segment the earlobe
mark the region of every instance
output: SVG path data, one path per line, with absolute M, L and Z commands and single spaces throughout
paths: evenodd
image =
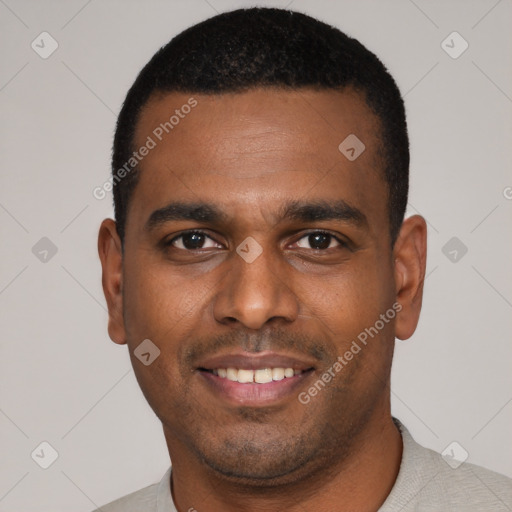
M 406 339 L 412 336 L 417 326 L 421 309 L 426 265 L 426 242 L 427 230 L 425 221 L 421 216 L 415 215 L 404 221 L 394 248 L 394 257 L 396 296 L 396 300 L 402 307 L 397 317 L 395 328 L 396 337 L 400 339 Z
M 102 268 L 102 286 L 107 304 L 109 317 L 108 330 L 110 338 L 116 343 L 121 344 L 126 344 L 126 335 L 124 327 L 122 296 L 122 289 L 123 285 L 122 278 L 122 245 L 117 232 L 115 221 L 111 219 L 105 219 L 101 224 L 98 237 L 98 250 Z

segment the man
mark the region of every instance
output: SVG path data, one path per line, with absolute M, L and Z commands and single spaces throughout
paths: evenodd
M 182 32 L 152 58 L 131 88 L 119 116 L 114 144 L 112 174 L 116 220 L 105 219 L 99 232 L 99 252 L 103 268 L 103 286 L 109 310 L 109 335 L 114 342 L 128 345 L 135 374 L 147 400 L 162 423 L 172 466 L 160 482 L 101 508 L 104 512 L 239 511 L 484 511 L 512 509 L 510 479 L 467 463 L 453 470 L 441 456 L 418 445 L 390 410 L 390 374 L 395 338 L 406 339 L 413 334 L 420 314 L 426 257 L 426 224 L 419 215 L 404 219 L 408 190 L 409 149 L 404 107 L 397 86 L 380 61 L 362 45 L 336 29 L 297 12 L 256 8 L 224 13 Z

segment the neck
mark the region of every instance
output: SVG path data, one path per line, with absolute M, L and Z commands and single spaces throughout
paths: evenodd
M 402 441 L 400 433 L 394 424 L 388 409 L 386 415 L 374 415 L 365 428 L 358 436 L 353 451 L 336 467 L 326 467 L 291 484 L 267 488 L 233 483 L 198 461 L 195 456 L 178 444 L 166 437 L 173 465 L 172 478 L 173 498 L 178 512 L 205 512 L 221 510 L 228 512 L 236 511 L 253 512 L 284 509 L 288 512 L 319 511 L 331 510 L 340 512 L 357 510 L 361 512 L 376 512 L 391 491 L 399 471 L 402 454 Z

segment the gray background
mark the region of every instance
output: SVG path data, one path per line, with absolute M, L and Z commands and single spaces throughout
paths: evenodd
M 0 48 L 1 165 L 0 210 L 1 231 L 0 260 L 1 355 L 0 360 L 0 511 L 85 511 L 158 480 L 170 464 L 160 424 L 141 395 L 125 347 L 112 344 L 106 332 L 107 316 L 101 286 L 95 236 L 101 219 L 112 215 L 111 198 L 96 201 L 91 192 L 108 178 L 111 143 L 116 116 L 124 96 L 140 68 L 162 44 L 186 27 L 222 11 L 254 3 L 223 0 L 155 1 L 0 1 Z M 370 1 L 285 0 L 259 3 L 305 11 L 353 35 L 378 54 L 393 73 L 406 99 L 412 150 L 410 213 L 420 212 L 429 222 L 429 254 L 423 315 L 414 338 L 397 344 L 392 384 L 393 410 L 420 443 L 442 452 L 453 440 L 469 452 L 469 461 L 512 476 L 512 383 L 510 330 L 512 326 L 512 179 L 511 168 L 512 53 L 511 0 L 451 1 L 404 0 Z M 48 442 L 60 455 L 48 469 L 42 469 L 30 456 L 43 440 Z M 455 60 L 440 45 L 455 30 L 469 43 L 469 48 Z M 38 34 L 47 30 L 60 46 L 45 60 L 31 48 L 32 41 L 50 49 Z M 44 254 L 45 245 L 44 236 L 51 240 L 58 252 Z M 462 41 L 451 39 L 447 43 L 460 50 Z M 452 236 L 458 239 L 443 249 Z

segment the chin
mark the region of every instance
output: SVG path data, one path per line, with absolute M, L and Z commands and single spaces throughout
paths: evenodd
M 240 459 L 232 464 L 226 463 L 226 461 L 221 462 L 204 459 L 209 468 L 224 479 L 239 486 L 267 488 L 281 486 L 290 482 L 296 482 L 298 474 L 306 463 L 304 460 L 300 465 L 295 460 L 293 465 L 287 464 L 280 464 L 273 461 L 266 464 L 259 463 L 255 465 L 252 459 L 248 460 Z
M 272 439 L 267 435 L 260 440 L 250 439 L 237 439 L 233 436 L 223 442 L 213 441 L 216 446 L 209 445 L 209 449 L 202 450 L 197 452 L 204 464 L 222 478 L 242 486 L 269 488 L 297 481 L 298 475 L 312 471 L 311 464 L 318 456 L 316 449 L 318 443 L 311 443 L 313 436 L 300 436 L 300 438 L 294 438 L 284 432 L 285 438 L 280 437 Z

